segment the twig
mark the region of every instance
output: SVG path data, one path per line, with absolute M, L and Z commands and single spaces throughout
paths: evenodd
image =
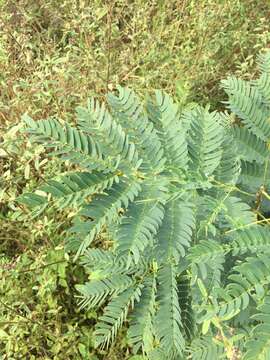
M 246 228 L 252 225 L 255 225 L 263 223 L 269 223 L 270 225 L 270 219 L 262 219 L 264 220 L 259 220 L 243 225 L 233 229 L 231 229 L 225 232 L 225 234 L 227 234 L 241 229 Z
M 109 87 L 110 74 L 111 66 L 111 46 L 112 28 L 112 14 L 114 3 L 113 1 L 110 1 L 107 16 L 107 22 L 108 30 L 107 34 L 108 38 L 107 49 L 108 50 L 107 57 L 107 65 L 106 84 L 106 89 L 108 93 Z
M 18 274 L 29 272 L 30 272 L 43 269 L 50 266 L 62 263 L 64 263 L 67 261 L 65 260 L 61 260 L 57 261 L 47 264 L 37 267 L 36 267 L 32 269 L 27 269 L 15 272 Z

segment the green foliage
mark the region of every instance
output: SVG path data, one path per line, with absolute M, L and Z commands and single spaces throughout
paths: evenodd
M 233 353 L 236 343 L 239 351 L 244 349 L 245 335 L 238 333 L 233 340 L 228 340 L 226 334 L 235 321 L 248 309 L 253 312 L 254 304 L 259 304 L 267 293 L 270 276 L 269 249 L 270 230 L 266 225 L 260 225 L 251 206 L 245 203 L 245 192 L 237 186 L 240 176 L 239 160 L 244 156 L 253 156 L 251 151 L 233 151 L 234 140 L 231 129 L 220 114 L 198 106 L 194 109 L 182 111 L 165 92 L 157 91 L 155 99 L 150 98 L 144 103 L 140 102 L 133 91 L 118 86 L 119 92 L 108 94 L 111 112 L 91 98 L 86 107 L 77 108 L 77 123 L 72 127 L 55 119 L 35 121 L 28 117 L 24 116 L 25 132 L 29 134 L 32 142 L 42 142 L 54 156 L 74 164 L 74 151 L 78 156 L 76 173 L 59 176 L 40 187 L 36 193 L 21 196 L 20 202 L 29 205 L 34 213 L 46 202 L 46 206 L 56 205 L 61 197 L 72 194 L 72 201 L 60 202 L 60 209 L 71 206 L 76 209 L 72 225 L 66 240 L 66 250 L 76 253 L 89 276 L 89 281 L 78 286 L 80 307 L 89 309 L 103 307 L 102 314 L 98 316 L 94 334 L 96 347 L 108 349 L 114 341 L 124 323 L 129 323 L 127 338 L 135 353 L 142 353 L 150 359 L 211 358 L 223 358 L 225 348 L 228 357 Z M 103 232 L 111 242 L 94 247 Z M 250 140 L 250 136 L 243 132 L 240 137 L 244 142 Z M 84 197 L 73 196 L 73 190 L 80 193 L 87 191 Z M 255 143 L 257 152 L 262 148 Z
M 270 148 L 269 149 L 270 139 L 270 125 L 269 121 L 270 113 L 270 105 L 269 101 L 270 91 L 270 67 L 269 63 L 270 55 L 269 51 L 259 55 L 259 64 L 260 76 L 256 80 L 246 81 L 232 77 L 221 82 L 228 96 L 227 106 L 236 118 L 234 122 L 241 122 L 241 127 L 233 126 L 232 133 L 242 161 L 242 174 L 239 181 L 246 190 L 253 193 L 258 193 L 257 204 L 257 210 L 268 211 L 270 197 L 267 192 L 270 190 L 269 170 Z
M 42 358 L 51 359 L 55 358 L 60 359 L 67 357 L 71 359 L 90 359 L 82 352 L 83 348 L 91 348 L 94 353 L 92 332 L 83 323 L 89 322 L 96 317 L 94 313 L 81 316 L 78 311 L 73 315 L 74 299 L 71 295 L 74 291 L 72 278 L 81 279 L 85 278 L 80 268 L 72 268 L 68 263 L 68 259 L 64 254 L 63 247 L 52 247 L 45 255 L 42 248 L 38 251 L 19 255 L 13 263 L 6 257 L 0 257 L 0 320 L 1 324 L 0 337 L 0 353 L 3 359 L 10 359 L 27 358 L 31 359 Z M 66 316 L 70 318 L 69 324 L 65 323 Z M 31 345 L 31 351 L 29 355 L 29 341 Z M 81 322 L 80 328 L 77 323 Z M 66 306 L 63 308 L 63 301 Z
M 85 277 L 82 267 L 72 265 L 64 251 L 63 247 L 59 246 L 49 249 L 45 245 L 46 255 L 43 247 L 20 254 L 15 261 L 11 262 L 7 257 L 0 256 L 0 321 L 1 325 L 0 332 L 0 354 L 3 359 L 56 359 L 63 360 L 67 358 L 77 360 L 94 360 L 105 358 L 104 353 L 95 349 L 92 325 L 97 317 L 97 313 L 93 310 L 86 312 L 82 314 L 76 305 L 74 282 L 83 281 Z M 122 349 L 125 344 L 122 340 L 109 354 L 110 358 L 114 360 L 121 358 L 126 358 Z
M 263 0 L 247 1 L 223 0 L 219 2 L 213 0 L 191 1 L 159 1 L 149 2 L 138 0 L 128 3 L 124 1 L 108 2 L 97 0 L 72 1 L 42 0 L 0 0 L 1 21 L 0 34 L 0 124 L 0 256 L 5 258 L 5 264 L 14 264 L 14 269 L 19 271 L 29 267 L 38 268 L 27 281 L 23 275 L 8 276 L 8 271 L 2 272 L 1 283 L 8 281 L 10 285 L 0 295 L 7 304 L 23 307 L 27 306 L 32 316 L 45 326 L 48 326 L 47 297 L 33 296 L 33 287 L 44 282 L 48 269 L 40 267 L 40 257 L 46 257 L 58 244 L 62 244 L 65 229 L 76 208 L 76 204 L 80 205 L 93 193 L 93 189 L 77 190 L 77 168 L 44 157 L 42 146 L 31 147 L 19 136 L 17 123 L 23 113 L 29 112 L 39 119 L 57 115 L 58 119 L 67 119 L 72 126 L 74 106 L 92 94 L 102 98 L 107 88 L 112 89 L 118 83 L 127 84 L 140 92 L 161 87 L 171 94 L 175 93 L 177 101 L 183 106 L 188 102 L 199 100 L 219 107 L 224 95 L 219 86 L 219 80 L 232 73 L 245 78 L 253 78 L 255 70 L 255 52 L 268 46 L 270 37 L 268 16 L 269 4 Z M 26 338 L 20 338 L 25 329 L 24 323 L 8 324 L 10 350 L 3 350 L 7 342 L 4 338 L 0 346 L 3 358 L 10 359 L 24 357 L 33 359 L 48 358 L 67 358 L 65 349 L 69 348 L 68 356 L 78 358 L 77 350 L 92 360 L 101 359 L 129 359 L 125 333 L 120 334 L 121 341 L 108 352 L 94 352 L 80 329 L 88 336 L 92 331 L 92 321 L 82 322 L 82 316 L 78 316 L 75 306 L 68 306 L 73 291 L 65 297 L 58 287 L 52 295 L 58 311 L 57 316 L 51 315 L 49 327 L 55 332 L 55 322 L 61 327 L 60 335 L 51 342 L 44 341 L 43 331 L 38 328 L 34 332 L 29 322 Z M 56 186 L 49 179 L 59 173 L 63 174 L 55 180 L 69 184 L 72 189 L 65 187 L 66 195 L 61 193 L 48 202 L 42 191 L 38 193 L 45 201 L 32 216 L 36 216 L 46 208 L 46 216 L 33 220 L 16 201 L 21 192 L 30 192 L 39 186 L 40 181 L 45 179 L 47 186 Z M 216 179 L 223 183 L 231 182 L 231 177 L 238 176 L 238 168 L 234 166 L 235 150 L 229 139 L 224 138 L 224 145 L 228 149 L 222 154 L 224 166 L 215 170 Z M 241 181 L 259 188 L 264 168 L 259 164 L 247 173 L 250 163 L 242 163 Z M 17 321 L 12 311 L 6 309 L 1 321 Z M 152 136 L 153 150 L 148 165 L 158 161 Z M 112 243 L 106 233 L 102 239 L 105 247 Z M 74 333 L 79 336 L 78 347 L 73 346 Z M 161 352 L 157 350 L 152 358 L 156 360 Z M 59 339 L 69 339 L 67 347 Z M 103 271 L 110 271 L 110 266 L 103 265 Z M 115 267 L 125 266 L 121 259 Z M 179 138 L 174 142 L 180 146 Z M 63 205 L 63 211 L 56 212 Z M 28 258 L 26 265 L 22 260 Z M 65 311 L 69 308 L 68 317 Z
M 266 296 L 262 304 L 258 306 L 259 313 L 255 314 L 252 318 L 260 323 L 254 327 L 250 336 L 251 339 L 247 341 L 246 348 L 247 346 L 247 351 L 244 357 L 244 360 L 252 359 L 256 358 L 261 360 L 269 358 L 270 350 L 269 337 L 270 309 L 269 296 Z
M 192 356 L 190 359 L 198 360 L 219 359 L 225 358 L 226 355 L 224 353 L 224 347 L 220 344 L 218 342 L 214 342 L 211 336 L 202 336 L 202 337 L 195 339 L 192 343 L 190 349 L 191 354 L 192 352 Z

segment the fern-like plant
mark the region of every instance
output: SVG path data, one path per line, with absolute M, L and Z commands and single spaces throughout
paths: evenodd
M 258 212 L 260 209 L 262 213 L 266 212 L 270 215 L 270 197 L 268 193 L 270 190 L 270 95 L 270 51 L 259 55 L 258 61 L 260 76 L 255 80 L 248 81 L 232 77 L 222 81 L 222 85 L 228 95 L 228 101 L 225 102 L 230 111 L 235 123 L 231 130 L 233 136 L 241 159 L 241 164 L 242 170 L 239 182 L 248 192 L 257 193 L 257 198 L 256 205 Z
M 39 188 L 35 194 L 23 194 L 21 201 L 33 208 L 36 214 L 50 204 L 59 208 L 72 207 L 78 208 L 66 242 L 67 250 L 75 252 L 89 275 L 89 282 L 77 286 L 80 296 L 80 307 L 85 308 L 101 307 L 102 312 L 97 321 L 95 333 L 96 345 L 106 349 L 114 341 L 123 323 L 128 325 L 127 338 L 135 353 L 141 352 L 150 359 L 218 359 L 245 350 L 246 333 L 236 331 L 233 344 L 229 339 L 231 328 L 244 318 L 248 325 L 252 321 L 245 312 L 252 311 L 268 291 L 270 279 L 270 259 L 269 255 L 270 232 L 268 227 L 257 224 L 256 214 L 242 199 L 243 191 L 237 186 L 241 173 L 240 155 L 224 117 L 199 106 L 187 111 L 181 111 L 167 94 L 157 90 L 155 98 L 141 103 L 132 90 L 119 87 L 119 94 L 110 93 L 107 97 L 111 111 L 91 98 L 86 107 L 78 107 L 76 125 L 72 126 L 54 118 L 36 121 L 24 115 L 27 132 L 33 142 L 43 143 L 49 153 L 73 164 L 77 170 L 57 176 Z M 111 241 L 100 245 L 96 240 L 100 234 Z M 266 151 L 261 136 L 253 143 Z M 254 135 L 243 133 L 247 140 Z M 261 328 L 253 332 L 258 334 Z

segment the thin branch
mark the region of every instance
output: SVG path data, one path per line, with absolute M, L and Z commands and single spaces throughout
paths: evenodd
M 108 25 L 107 34 L 108 39 L 107 48 L 107 66 L 106 83 L 106 87 L 107 93 L 109 89 L 109 85 L 111 66 L 111 47 L 112 29 L 112 13 L 114 5 L 114 3 L 112 0 L 109 4 L 109 8 L 107 14 L 107 27 Z
M 53 265 L 57 265 L 58 264 L 68 262 L 65 260 L 61 260 L 57 261 L 47 264 L 37 267 L 23 270 L 15 272 L 18 274 L 29 272 L 38 271 L 45 268 Z
M 258 225 L 256 224 L 266 223 L 270 224 L 270 219 L 262 219 L 264 220 L 259 220 L 246 224 L 230 230 L 226 231 L 225 234 L 227 234 L 241 229 L 246 228 L 252 225 Z

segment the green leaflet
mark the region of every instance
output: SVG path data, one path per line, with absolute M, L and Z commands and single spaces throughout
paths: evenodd
M 227 221 L 231 223 L 234 228 L 242 226 L 240 225 L 254 224 L 255 221 L 256 223 L 256 215 L 253 211 L 252 213 L 250 206 L 243 202 L 240 198 L 232 196 L 230 196 L 225 199 L 224 204 L 225 208 L 224 215 Z
M 203 336 L 199 338 L 197 338 L 193 341 L 192 342 L 188 352 L 189 353 L 188 358 L 188 359 L 197 360 L 204 360 L 223 359 L 225 358 L 224 353 L 224 348 L 221 344 L 214 341 L 214 338 L 208 335 L 209 336 Z
M 73 173 L 69 173 L 58 178 L 49 180 L 37 190 L 42 192 L 46 195 L 50 195 L 52 199 L 50 199 L 53 205 L 59 209 L 62 209 L 66 207 L 74 206 L 78 207 L 82 205 L 88 196 L 111 186 L 115 182 L 119 181 L 116 173 L 108 173 L 104 174 L 96 172 L 88 173 L 90 172 L 75 172 Z M 48 200 L 46 196 L 42 196 L 37 194 L 25 193 L 19 199 L 20 202 L 32 208 L 46 204 Z
M 113 277 L 105 277 L 100 279 L 96 279 L 82 285 L 77 285 L 77 290 L 82 294 L 82 298 L 81 307 L 86 307 L 90 308 L 91 307 L 100 306 L 106 299 L 110 295 L 116 294 L 122 291 L 131 286 L 133 282 L 132 282 L 131 278 L 125 275 L 118 274 L 116 277 L 114 273 Z
M 126 320 L 129 308 L 133 308 L 136 300 L 137 303 L 141 296 L 141 291 L 142 287 L 140 284 L 131 287 L 122 292 L 121 294 L 111 300 L 111 302 L 106 306 L 104 310 L 104 314 L 100 318 L 95 331 L 96 337 L 96 341 L 97 345 L 104 347 L 108 347 L 109 343 L 114 340 L 119 329 L 122 325 L 125 320 Z
M 255 161 L 259 163 L 264 163 L 269 155 L 269 151 L 265 142 L 252 133 L 246 128 L 233 127 L 232 129 L 233 137 L 235 138 L 237 147 L 242 159 L 250 162 Z
M 110 92 L 107 97 L 109 103 L 117 118 L 123 127 L 128 133 L 131 139 L 136 145 L 139 155 L 143 160 L 141 167 L 144 171 L 158 172 L 163 169 L 165 160 L 164 157 L 164 152 L 156 130 L 152 123 L 148 121 L 148 119 L 144 109 L 138 98 L 132 90 L 118 86 L 117 88 L 119 92 L 118 96 Z M 130 121 L 131 117 L 133 121 Z
M 139 196 L 133 204 L 131 204 L 126 213 L 122 218 L 117 229 L 116 236 L 117 252 L 118 254 L 127 256 L 127 267 L 133 260 L 136 264 L 139 262 L 141 255 L 148 246 L 153 246 L 155 234 L 156 235 L 164 217 L 164 202 L 166 198 L 166 187 L 161 182 L 153 182 L 149 184 L 146 183 L 142 191 Z
M 243 228 L 238 230 L 233 233 L 233 239 L 234 239 L 230 245 L 232 249 L 233 255 L 242 254 L 247 253 L 245 252 L 257 253 L 261 252 L 262 253 L 269 250 L 270 240 L 270 232 L 268 227 L 261 226 L 257 225 L 252 225 L 254 226 Z
M 85 251 L 85 253 L 82 257 L 81 263 L 91 272 L 96 273 L 100 276 L 105 276 L 113 274 L 127 274 L 129 275 L 134 273 L 138 273 L 138 271 L 135 264 L 133 262 L 128 269 L 126 265 L 126 260 L 125 256 L 120 257 L 116 257 L 111 251 L 99 249 L 92 248 Z M 141 265 L 142 272 L 144 267 Z
M 250 298 L 260 299 L 264 294 L 267 286 L 270 280 L 270 261 L 268 255 L 261 255 L 257 257 L 249 258 L 232 269 L 236 272 L 228 277 L 232 281 L 224 288 L 214 288 L 214 296 L 217 300 L 213 306 L 208 306 L 207 308 L 206 314 L 202 319 L 212 319 L 215 315 L 224 320 L 232 318 L 242 310 L 246 309 L 250 302 Z
M 190 204 L 180 199 L 172 200 L 167 202 L 164 209 L 164 218 L 159 230 L 157 237 L 157 251 L 160 252 L 160 259 L 165 259 L 170 260 L 175 259 L 176 263 L 178 263 L 181 257 L 185 257 L 186 250 L 190 245 L 194 228 L 195 226 L 195 221 L 192 208 Z
M 257 309 L 260 312 L 251 317 L 259 322 L 252 330 L 248 340 L 246 343 L 246 351 L 243 357 L 243 360 L 253 360 L 251 359 L 265 360 L 269 359 L 270 353 L 270 343 L 269 339 L 270 323 L 270 299 L 268 294 L 264 300 L 263 304 L 259 305 Z
M 270 185 L 270 168 L 269 163 L 264 164 L 260 164 L 256 162 L 252 162 L 252 163 L 245 161 L 241 161 L 241 174 L 239 178 L 239 183 L 244 185 L 249 191 L 255 192 L 259 190 L 260 186 L 264 185 L 268 189 Z
M 73 226 L 69 231 L 73 233 L 84 233 L 85 237 L 79 245 L 77 252 L 78 255 L 82 254 L 91 243 L 96 235 L 98 234 L 104 225 L 114 221 L 118 217 L 118 213 L 121 207 L 127 208 L 129 203 L 133 201 L 140 191 L 140 183 L 136 181 L 127 182 L 129 181 L 122 181 L 110 188 L 107 193 L 97 195 L 89 205 L 85 205 L 80 211 L 76 220 Z M 81 221 L 79 217 L 84 217 L 86 221 Z
M 106 110 L 104 104 L 100 105 L 98 101 L 91 100 L 88 104 L 88 108 L 77 108 L 78 120 L 80 128 L 87 133 L 91 133 L 94 131 L 96 136 L 99 141 L 102 150 L 105 155 L 110 157 L 112 156 L 117 158 L 117 163 L 120 162 L 117 166 L 122 169 L 121 163 L 123 163 L 124 169 L 129 168 L 137 169 L 140 165 L 142 161 L 139 158 L 138 152 L 134 143 L 129 140 L 129 135 L 125 133 L 121 125 L 111 117 L 110 113 Z
M 242 160 L 241 164 L 242 172 L 239 181 L 243 186 L 247 190 L 255 194 L 259 190 L 261 186 L 265 186 L 269 192 L 269 170 L 270 152 L 269 148 L 270 134 L 270 109 L 269 105 L 270 93 L 269 53 L 269 52 L 259 55 L 258 62 L 260 71 L 260 75 L 258 79 L 250 81 L 245 81 L 232 77 L 222 82 L 224 88 L 228 96 L 227 106 L 241 121 L 241 127 L 233 127 L 232 131 L 232 135 L 238 148 L 239 156 Z M 262 205 L 262 208 L 267 211 L 267 206 Z
M 226 92 L 229 96 L 229 99 L 227 103 L 230 110 L 238 116 L 243 122 L 248 129 L 256 136 L 265 142 L 270 136 L 270 124 L 268 120 L 270 115 L 270 111 L 265 105 L 262 97 L 256 86 L 249 82 L 238 79 L 232 77 L 222 82 L 224 88 Z
M 59 121 L 53 118 L 51 119 L 35 121 L 25 114 L 22 119 L 26 126 L 26 132 L 32 135 L 32 141 L 40 143 L 49 148 L 53 148 L 55 150 L 50 155 L 60 155 L 63 160 L 68 160 L 73 163 L 80 164 L 83 168 L 92 169 L 106 170 L 110 169 L 113 165 L 110 161 L 105 161 L 99 144 L 89 134 L 85 134 L 82 132 L 66 123 L 62 125 Z
M 141 296 L 141 301 L 135 304 L 133 314 L 132 312 L 131 318 L 130 327 L 128 331 L 128 336 L 130 343 L 134 348 L 134 352 L 137 353 L 140 348 L 143 352 L 148 354 L 152 351 L 154 338 L 153 321 L 155 313 L 156 295 L 156 275 L 152 275 L 145 279 L 143 288 Z
M 221 146 L 222 150 L 222 153 L 219 165 L 215 169 L 213 174 L 215 178 L 218 183 L 230 183 L 235 184 L 240 174 L 241 169 L 240 164 L 240 160 L 235 142 L 227 133 L 224 138 Z
M 178 301 L 178 291 L 176 277 L 176 269 L 173 265 L 169 264 L 160 269 L 158 273 L 158 280 L 157 299 L 159 308 L 158 308 L 154 322 L 154 331 L 160 344 L 160 348 L 166 353 L 169 358 L 179 357 L 185 349 L 185 341 L 181 329 L 182 326 L 181 311 L 180 305 Z
M 219 244 L 215 241 L 211 240 L 201 240 L 200 242 L 192 247 L 188 255 L 188 258 L 193 268 L 193 272 L 197 275 L 198 271 L 200 271 L 202 278 L 206 280 L 208 273 L 208 267 L 217 269 L 221 266 L 224 261 L 224 255 L 226 252 L 226 247 L 225 249 Z M 198 268 L 198 270 L 195 269 Z
M 221 124 L 218 113 L 209 113 L 207 109 L 199 108 L 195 108 L 186 115 L 189 119 L 190 123 L 188 147 L 188 151 L 192 162 L 191 169 L 196 172 L 201 173 L 207 176 L 211 175 L 219 165 L 222 157 L 222 150 L 221 146 L 223 142 L 224 130 Z
M 192 290 L 191 285 L 190 278 L 187 272 L 180 275 L 177 280 L 177 285 L 179 302 L 181 309 L 181 315 L 182 329 L 181 329 L 184 333 L 185 338 L 190 342 L 193 338 L 196 333 L 196 328 L 195 315 L 194 311 L 192 307 Z
M 187 165 L 189 160 L 188 155 L 186 132 L 180 121 L 179 110 L 178 106 L 172 100 L 169 95 L 160 91 L 156 91 L 156 104 L 149 104 L 147 109 L 150 113 L 150 116 L 154 121 L 164 149 L 164 154 L 167 160 L 167 166 L 180 168 L 187 171 Z

